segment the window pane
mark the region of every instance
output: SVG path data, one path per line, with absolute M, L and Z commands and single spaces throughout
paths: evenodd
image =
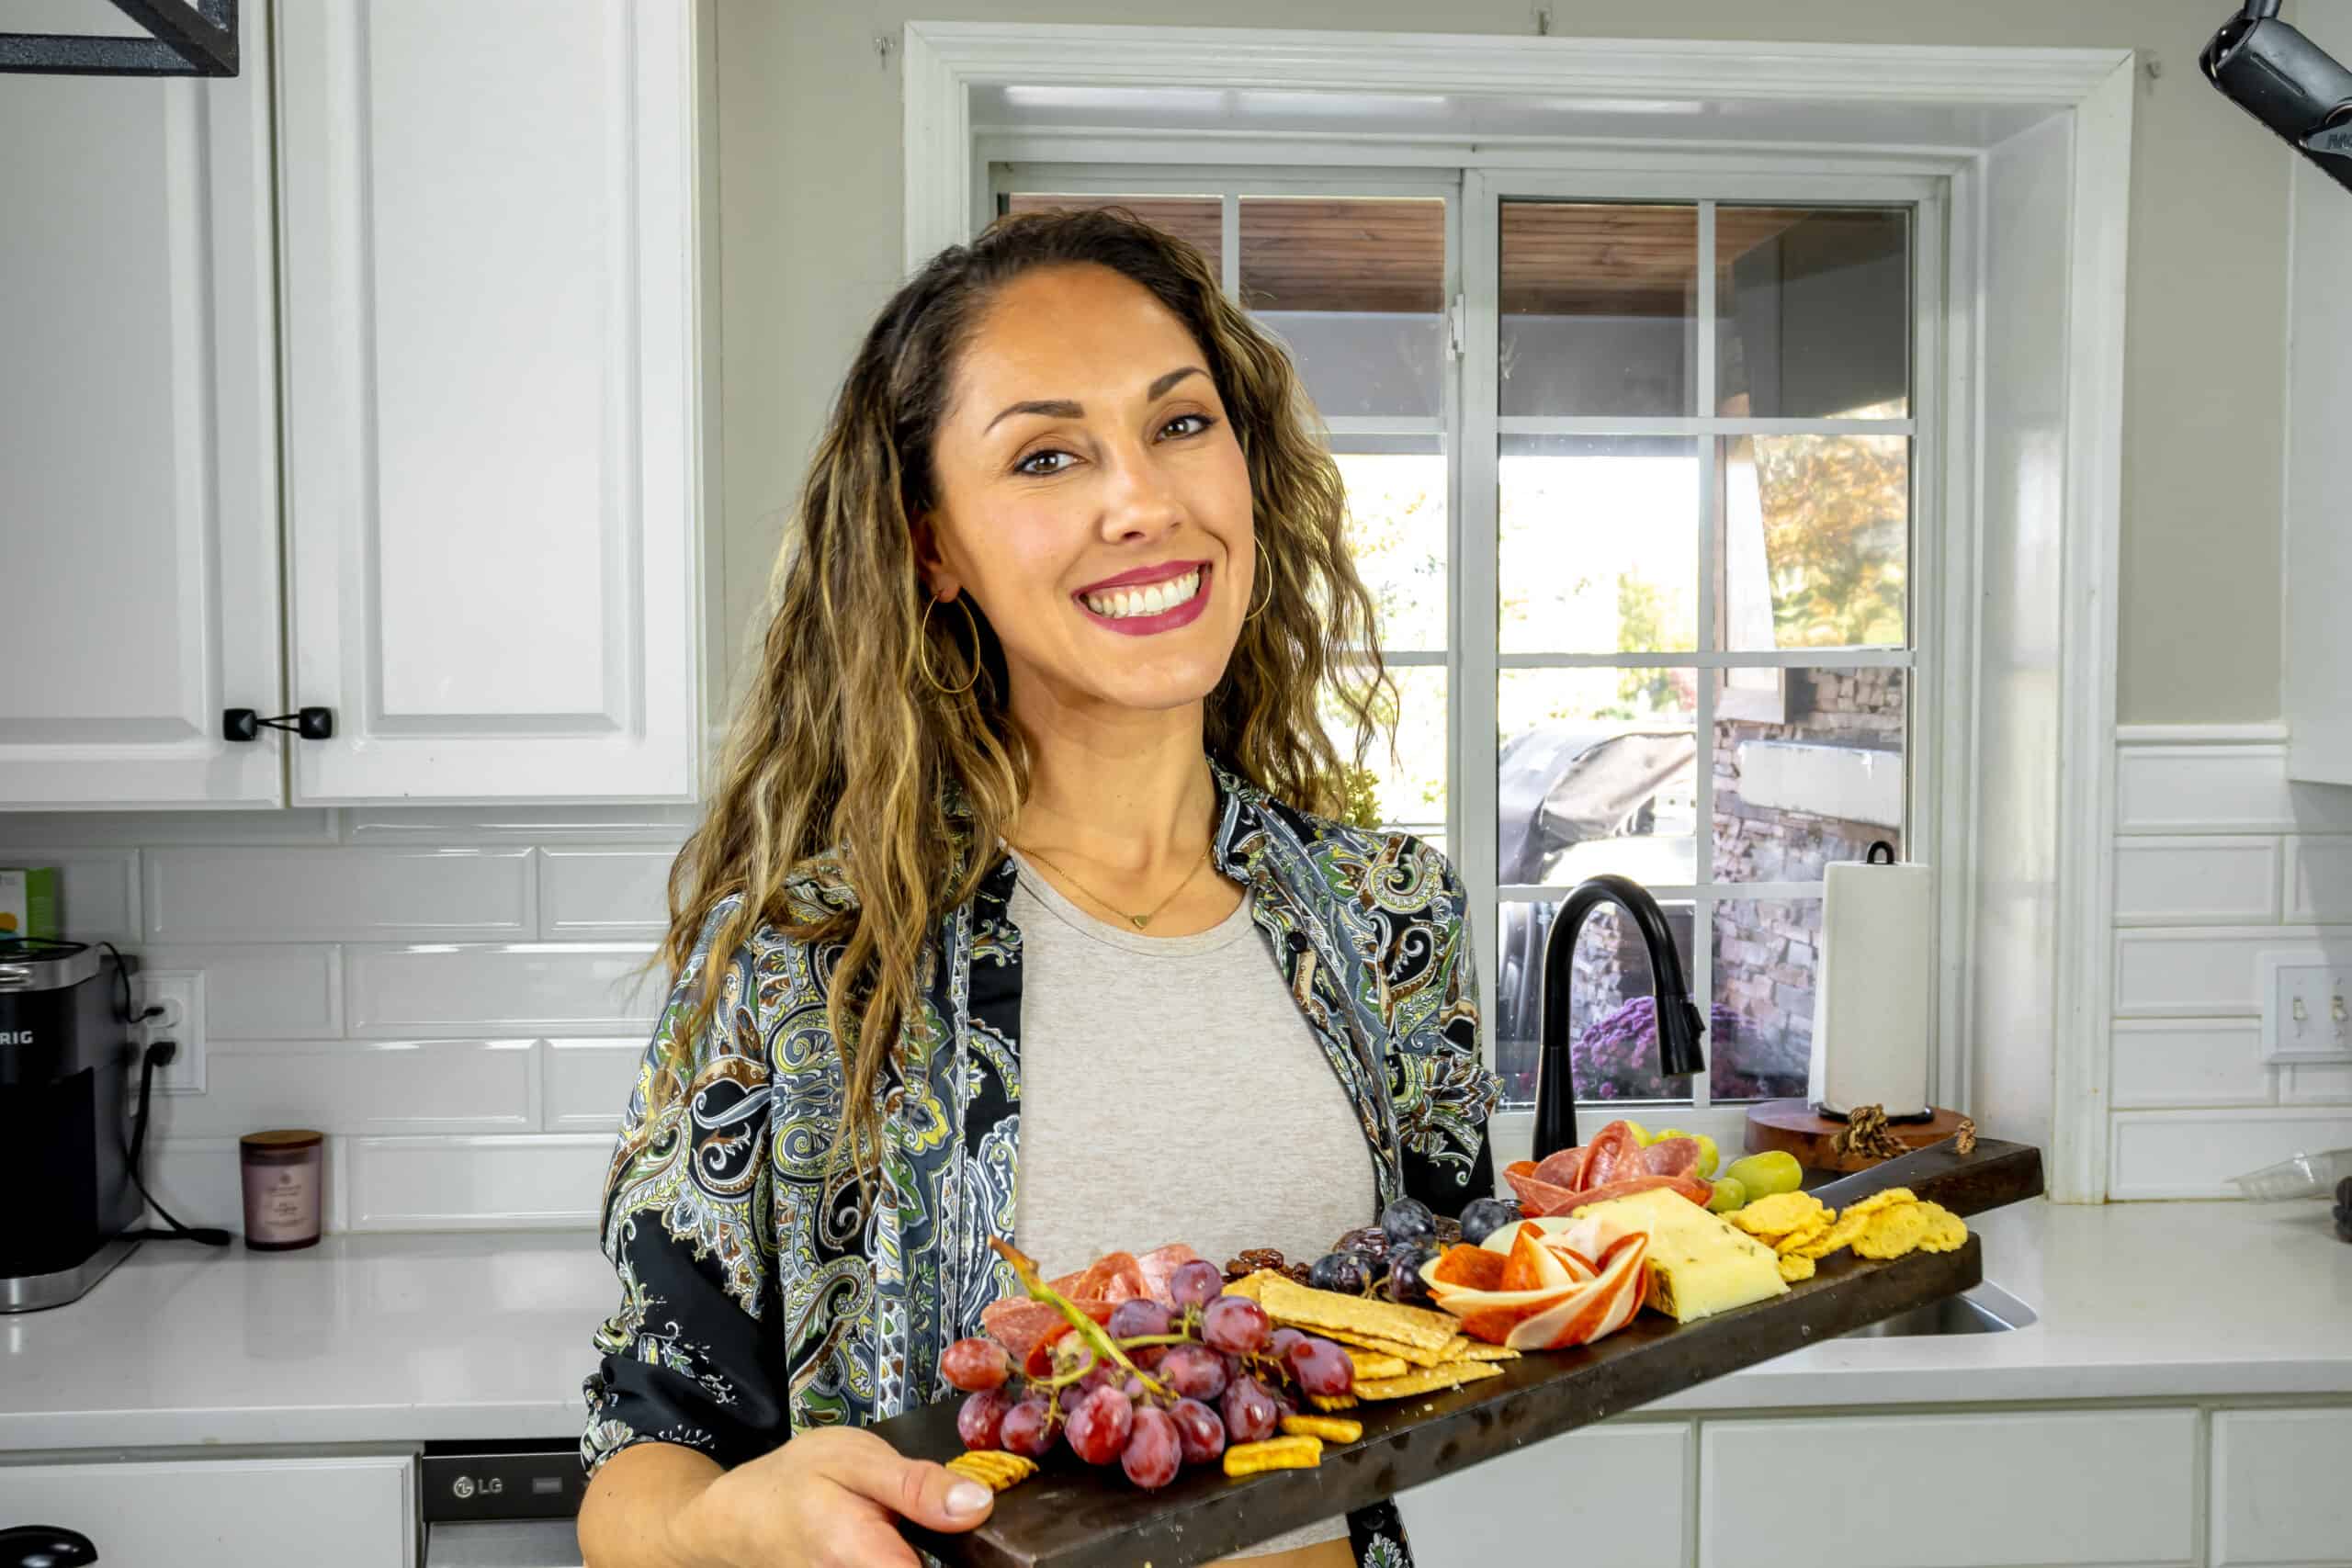
M 1498 455 L 1498 647 L 1503 653 L 1595 653 L 1681 651 L 1696 648 L 1695 583 L 1702 470 L 1697 442 L 1686 437 L 1580 436 L 1504 436 Z
M 1903 417 L 1910 412 L 1910 218 L 1906 209 L 1808 209 L 1722 206 L 1716 211 L 1718 412 L 1725 415 L 1788 418 Z
M 1695 413 L 1698 209 L 1688 206 L 1505 201 L 1500 209 L 1499 348 L 1498 407 L 1503 415 L 1684 416 Z
M 1003 210 L 1010 213 L 1060 209 L 1091 209 L 1114 206 L 1125 208 L 1144 220 L 1185 240 L 1201 252 L 1213 274 L 1220 271 L 1222 252 L 1222 197 L 1216 195 L 1188 197 L 1032 193 L 1017 193 L 1003 197 Z
M 1727 439 L 1721 444 L 1724 513 L 1717 575 L 1722 646 L 1734 651 L 1905 646 L 1909 540 L 1909 440 L 1897 436 L 1762 435 Z
M 1346 486 L 1349 513 L 1347 534 L 1358 570 L 1380 608 L 1378 636 L 1385 649 L 1442 652 L 1447 639 L 1448 475 L 1446 459 L 1431 436 L 1427 453 L 1335 453 Z
M 1441 381 L 1444 330 L 1445 226 L 1443 200 L 1436 197 L 1243 197 L 1239 203 L 1239 298 L 1264 325 L 1288 343 L 1319 411 L 1326 416 L 1401 415 L 1435 419 L 1442 413 Z
M 1713 925 L 1714 1002 L 1708 1042 L 1711 1095 L 1718 1100 L 1799 1098 L 1806 1093 L 1822 905 L 1818 898 L 1791 900 L 1730 900 L 1716 905 Z
M 1686 885 L 1695 882 L 1695 672 L 1690 670 L 1582 668 L 1504 671 L 1498 676 L 1498 885 L 1567 885 L 1600 870 L 1615 871 L 1652 885 Z
M 1658 1076 L 1652 974 L 1645 948 L 1631 923 L 1611 905 L 1595 908 L 1579 933 L 1572 955 L 1570 1060 L 1577 1100 L 1689 1100 L 1690 1079 Z M 1555 903 L 1505 903 L 1498 909 L 1498 998 L 1493 1011 L 1498 1070 L 1505 1080 L 1506 1103 L 1531 1105 L 1534 1100 L 1539 1055 L 1544 957 L 1557 907 Z M 1663 907 L 1687 978 L 1690 972 L 1691 905 L 1669 904 Z M 1579 1127 L 1581 1132 L 1596 1131 L 1598 1122 Z
M 1443 822 L 1447 809 L 1447 671 L 1441 665 L 1389 669 L 1396 692 L 1396 710 L 1377 716 L 1395 724 L 1395 749 L 1392 756 L 1387 730 L 1375 728 L 1363 763 L 1376 775 L 1374 787 L 1380 821 L 1390 823 Z M 1320 705 L 1325 727 L 1343 761 L 1353 757 L 1354 733 L 1345 710 L 1326 691 Z
M 1744 669 L 1716 671 L 1713 813 L 1714 876 L 1724 881 L 1819 882 L 1826 863 L 1864 859 L 1872 840 L 1886 840 L 1901 858 L 1905 801 L 1905 669 Z

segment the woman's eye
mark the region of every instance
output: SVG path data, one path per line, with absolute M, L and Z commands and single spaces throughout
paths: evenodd
M 1193 434 L 1203 433 L 1216 423 L 1209 416 L 1199 413 L 1186 413 L 1171 419 L 1164 429 L 1171 429 L 1189 421 L 1197 423 L 1200 429 Z
M 1057 457 L 1067 457 L 1071 455 L 1057 449 L 1046 449 L 1029 455 L 1015 464 L 1014 472 L 1032 477 L 1051 477 L 1062 471 L 1061 468 L 1041 468 L 1030 467 L 1041 458 Z

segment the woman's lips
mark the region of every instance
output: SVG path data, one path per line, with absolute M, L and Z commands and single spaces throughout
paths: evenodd
M 1165 610 L 1151 614 L 1114 616 L 1099 614 L 1081 598 L 1072 597 L 1083 615 L 1096 626 L 1117 634 L 1133 637 L 1145 637 L 1180 628 L 1198 619 L 1208 604 L 1213 580 L 1213 569 L 1205 564 L 1199 568 L 1200 582 L 1190 598 Z

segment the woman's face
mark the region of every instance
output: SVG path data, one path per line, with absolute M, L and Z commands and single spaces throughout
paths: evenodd
M 998 294 L 956 367 L 949 407 L 933 446 L 938 502 L 918 541 L 927 581 L 943 599 L 968 591 L 1004 646 L 1016 708 L 1028 709 L 1041 697 L 1064 709 L 1165 710 L 1201 701 L 1222 678 L 1251 598 L 1255 559 L 1249 469 L 1199 346 L 1181 321 L 1143 288 L 1107 266 L 1080 265 L 1031 271 Z

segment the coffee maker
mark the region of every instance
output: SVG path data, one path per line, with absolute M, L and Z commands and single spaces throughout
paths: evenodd
M 144 1207 L 130 1169 L 126 1128 L 126 1075 L 139 1060 L 130 1021 L 130 976 L 137 961 L 79 942 L 22 939 L 0 942 L 0 1125 L 8 1128 L 23 1169 L 38 1173 L 43 1189 L 38 1201 L 19 1205 L 0 1232 L 0 1314 L 63 1305 L 88 1292 L 139 1244 L 123 1234 L 138 1224 Z

